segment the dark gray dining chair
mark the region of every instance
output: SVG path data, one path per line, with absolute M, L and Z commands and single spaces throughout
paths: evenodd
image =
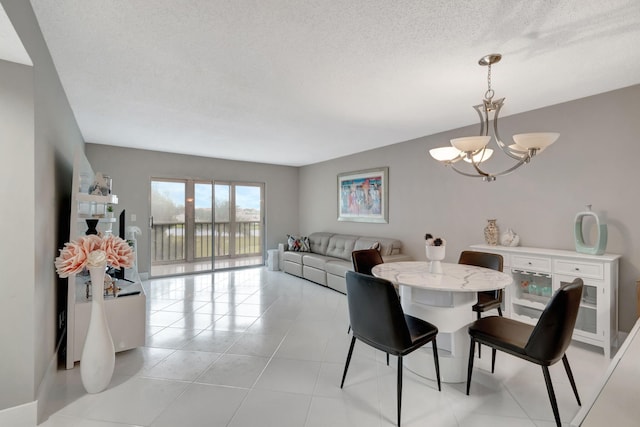
M 475 251 L 462 251 L 458 263 L 461 264 L 470 265 L 487 268 L 502 272 L 503 270 L 503 257 L 499 254 Z M 494 309 L 497 309 L 499 316 L 503 316 L 501 307 L 503 300 L 503 288 L 497 290 L 477 292 L 477 302 L 472 306 L 472 310 L 477 313 L 477 319 L 481 319 L 481 313 Z M 478 354 L 481 358 L 481 347 L 479 344 L 478 349 Z
M 380 253 L 377 249 L 363 249 L 361 250 L 356 250 L 352 252 L 352 260 L 355 271 L 363 274 L 372 275 L 372 269 L 377 265 L 384 263 L 384 261 Z M 387 352 L 386 357 L 386 362 L 389 366 L 389 355 Z M 348 328 L 348 333 L 351 333 L 351 324 Z
M 473 367 L 475 342 L 481 343 L 492 348 L 492 374 L 495 369 L 496 349 L 541 366 L 556 423 L 560 427 L 561 423 L 556 399 L 548 367 L 562 360 L 566 372 L 579 406 L 581 403 L 572 372 L 566 354 L 566 350 L 570 344 L 582 296 L 583 280 L 578 278 L 572 282 L 565 284 L 556 292 L 544 310 L 535 326 L 500 316 L 490 316 L 477 320 L 469 326 L 470 344 L 466 394 L 469 395 L 470 386 Z
M 428 322 L 404 313 L 393 284 L 387 280 L 355 272 L 347 272 L 346 276 L 348 305 L 353 335 L 347 357 L 340 387 L 343 388 L 354 347 L 356 339 L 375 348 L 398 357 L 397 370 L 397 425 L 400 426 L 401 416 L 403 356 L 407 355 L 428 343 L 432 343 L 438 390 L 441 390 L 440 374 L 436 338 L 438 331 L 437 327 Z

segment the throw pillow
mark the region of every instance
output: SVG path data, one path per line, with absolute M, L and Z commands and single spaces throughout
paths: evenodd
M 310 252 L 310 242 L 308 238 L 304 236 L 300 237 L 291 235 L 287 235 L 288 241 L 288 248 L 290 251 L 303 252 Z

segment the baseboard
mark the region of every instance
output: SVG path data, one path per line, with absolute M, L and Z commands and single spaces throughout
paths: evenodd
M 616 355 L 618 350 L 622 347 L 630 333 L 626 332 L 619 331 L 613 346 L 611 356 L 612 358 Z
M 140 275 L 139 276 L 141 281 L 148 280 L 149 278 L 149 273 L 147 272 L 142 272 L 138 274 Z
M 5 409 L 0 411 L 0 426 L 23 427 L 36 427 L 37 411 L 37 402 L 33 401 L 28 403 Z

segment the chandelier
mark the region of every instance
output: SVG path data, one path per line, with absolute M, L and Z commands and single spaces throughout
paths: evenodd
M 480 118 L 480 135 L 451 139 L 451 146 L 430 149 L 429 153 L 432 157 L 457 172 L 465 176 L 479 178 L 487 182 L 495 181 L 496 177 L 506 175 L 511 173 L 521 166 L 529 163 L 532 158 L 557 140 L 559 133 L 546 132 L 530 133 L 513 135 L 514 144 L 509 145 L 505 144 L 499 134 L 498 125 L 499 112 L 503 105 L 504 98 L 493 100 L 494 92 L 491 86 L 491 65 L 500 61 L 502 54 L 489 54 L 479 60 L 479 65 L 488 67 L 487 83 L 488 87 L 482 103 L 473 107 L 477 112 Z M 500 150 L 515 162 L 512 166 L 500 172 L 493 173 L 485 171 L 483 163 L 491 157 L 494 150 L 487 147 L 492 138 L 489 128 L 492 128 L 496 143 Z M 462 161 L 471 165 L 461 169 L 456 163 Z

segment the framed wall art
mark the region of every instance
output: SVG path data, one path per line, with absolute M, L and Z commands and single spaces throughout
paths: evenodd
M 338 174 L 338 221 L 368 222 L 375 223 L 388 223 L 388 166 L 379 168 Z

